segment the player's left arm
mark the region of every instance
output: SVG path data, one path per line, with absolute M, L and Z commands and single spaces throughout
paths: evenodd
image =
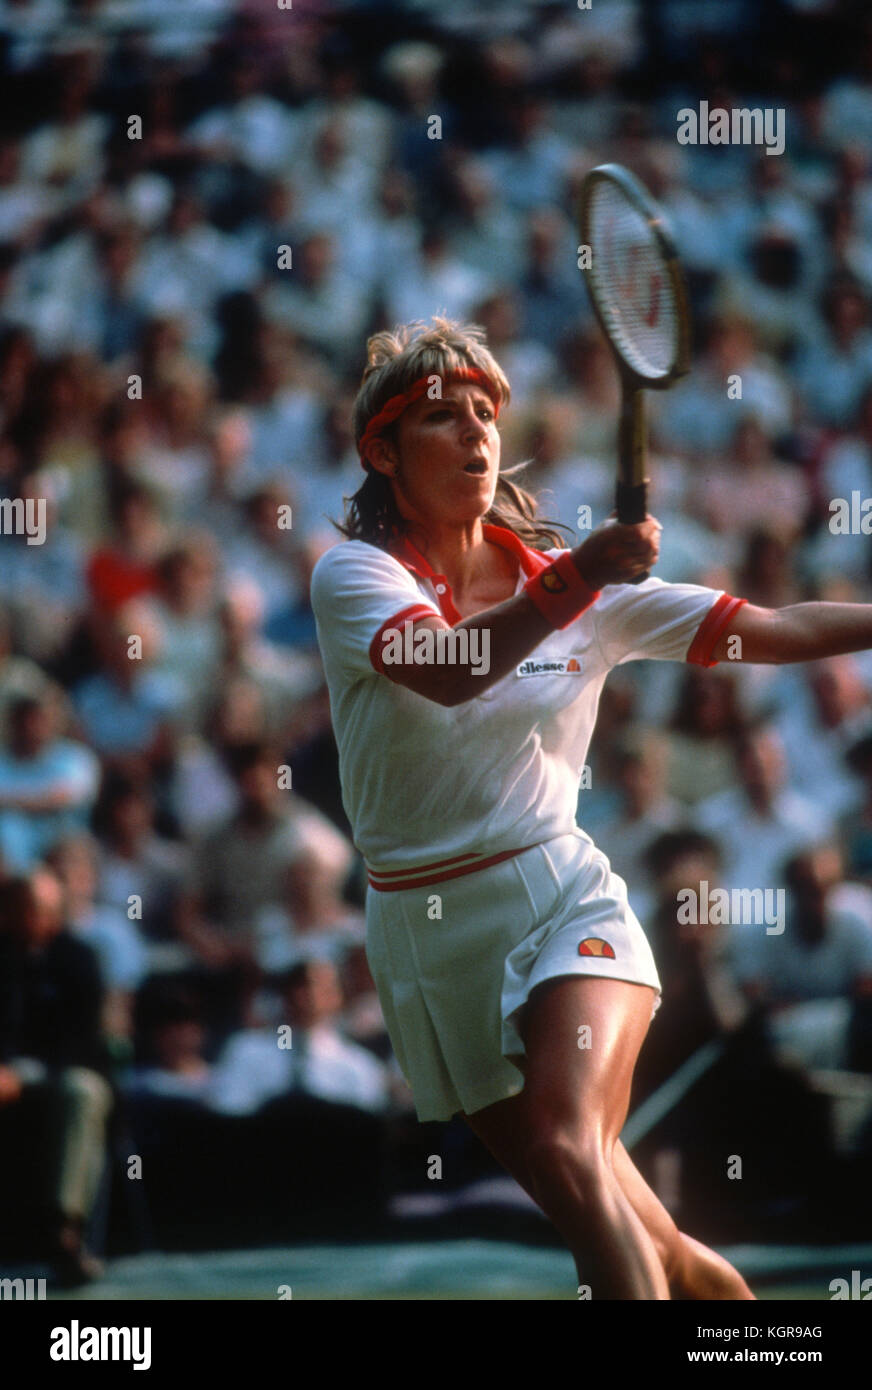
M 736 610 L 711 651 L 714 661 L 740 660 L 747 663 L 774 664 L 804 662 L 872 648 L 872 604 L 815 601 L 801 603 L 778 609 L 766 609 L 746 603 Z

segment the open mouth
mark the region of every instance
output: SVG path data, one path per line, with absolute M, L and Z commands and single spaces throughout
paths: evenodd
M 474 474 L 485 474 L 487 471 L 487 465 L 486 461 L 479 459 L 474 459 L 465 465 L 464 471 Z

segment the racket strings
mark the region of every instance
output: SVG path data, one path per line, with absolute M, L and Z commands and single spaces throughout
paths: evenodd
M 678 354 L 680 323 L 673 285 L 664 256 L 645 216 L 632 205 L 614 183 L 601 179 L 592 188 L 589 215 L 589 239 L 591 248 L 590 285 L 608 333 L 629 366 L 642 376 L 654 380 L 669 375 Z

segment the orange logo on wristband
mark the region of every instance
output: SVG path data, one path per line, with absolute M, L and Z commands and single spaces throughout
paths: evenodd
M 548 592 L 555 593 L 565 592 L 567 588 L 566 582 L 558 573 L 553 570 L 546 570 L 541 576 L 541 581 L 542 585 Z

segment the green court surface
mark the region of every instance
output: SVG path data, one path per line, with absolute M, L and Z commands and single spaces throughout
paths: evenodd
M 333 1300 L 431 1299 L 480 1300 L 536 1300 L 575 1299 L 577 1281 L 571 1257 L 558 1249 L 475 1239 L 408 1243 L 356 1245 L 321 1245 L 190 1254 L 145 1254 L 111 1261 L 104 1279 L 80 1292 L 49 1295 L 74 1301 L 166 1299 L 264 1300 L 280 1298 L 279 1288 L 290 1286 L 292 1299 Z M 838 1276 L 850 1278 L 852 1268 L 872 1272 L 872 1246 L 791 1247 L 746 1245 L 722 1251 L 741 1270 L 760 1299 L 829 1300 L 829 1280 Z

